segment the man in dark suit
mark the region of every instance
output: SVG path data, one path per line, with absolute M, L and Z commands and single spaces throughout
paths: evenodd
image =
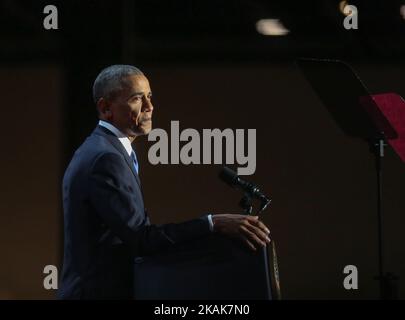
M 139 173 L 139 167 L 135 152 L 131 145 L 136 137 L 148 134 L 152 127 L 153 106 L 151 100 L 152 94 L 148 80 L 140 70 L 132 66 L 122 65 L 115 65 L 102 70 L 96 79 L 93 88 L 93 94 L 100 121 L 96 128 L 75 153 L 65 173 L 63 181 L 64 231 L 64 261 L 60 287 L 58 297 L 64 299 L 125 299 L 132 298 L 133 271 L 134 258 L 161 252 L 172 246 L 216 232 L 242 239 L 253 251 L 258 246 L 264 246 L 270 241 L 267 227 L 255 217 L 230 214 L 207 215 L 196 219 L 177 224 L 151 225 L 145 211 Z

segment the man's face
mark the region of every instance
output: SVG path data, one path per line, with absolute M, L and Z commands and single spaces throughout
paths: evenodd
M 131 137 L 148 134 L 152 128 L 152 118 L 153 106 L 151 100 L 152 94 L 148 79 L 143 75 L 135 75 L 127 77 L 126 81 L 126 85 L 124 89 L 117 93 L 115 97 L 108 103 L 110 111 L 109 116 L 105 119 L 109 121 L 122 132 L 128 136 Z

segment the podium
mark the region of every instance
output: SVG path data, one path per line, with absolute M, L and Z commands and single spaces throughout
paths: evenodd
M 134 295 L 136 300 L 243 300 L 266 300 L 279 298 L 279 291 L 276 285 L 276 279 L 272 278 L 271 289 L 266 279 L 265 266 L 261 250 L 253 251 L 245 247 L 242 243 L 216 234 L 208 236 L 181 246 L 176 247 L 162 254 L 148 257 L 137 258 L 135 262 Z M 269 261 L 269 266 L 274 266 L 273 261 Z M 272 275 L 275 270 L 269 270 Z

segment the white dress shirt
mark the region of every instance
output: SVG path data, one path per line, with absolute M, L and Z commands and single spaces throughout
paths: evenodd
M 112 132 L 117 137 L 124 147 L 130 157 L 133 150 L 132 148 L 130 139 L 127 136 L 114 126 L 106 121 L 100 120 L 99 123 L 100 126 L 104 127 Z

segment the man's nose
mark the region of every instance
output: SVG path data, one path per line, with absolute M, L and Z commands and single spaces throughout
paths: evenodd
M 152 112 L 154 107 L 153 107 L 152 103 L 149 99 L 145 99 L 145 112 Z

